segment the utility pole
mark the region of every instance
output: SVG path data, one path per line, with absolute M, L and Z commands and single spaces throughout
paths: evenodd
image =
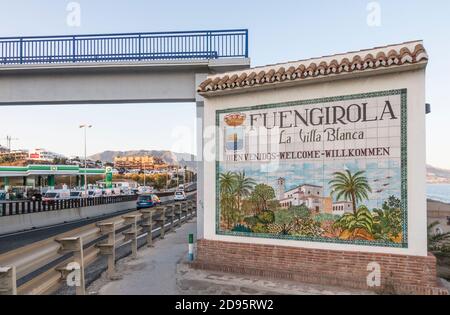
M 84 184 L 85 196 L 86 198 L 88 194 L 87 189 L 87 130 L 88 128 L 92 128 L 92 125 L 83 124 L 85 125 L 80 125 L 79 129 L 83 128 L 84 130 Z
M 2 139 L 5 140 L 6 140 L 7 144 L 8 151 L 11 152 L 11 145 L 12 141 L 16 141 L 20 140 L 18 138 L 14 138 L 11 136 L 7 135 L 6 138 Z

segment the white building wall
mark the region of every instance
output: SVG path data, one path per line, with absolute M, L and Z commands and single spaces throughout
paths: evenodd
M 340 250 L 427 256 L 427 243 L 426 184 L 425 164 L 426 160 L 425 134 L 425 71 L 422 67 L 411 71 L 395 72 L 342 80 L 326 81 L 312 81 L 290 87 L 248 92 L 241 94 L 232 94 L 205 99 L 205 128 L 215 128 L 215 111 L 219 110 L 252 106 L 265 104 L 330 97 L 398 89 L 408 89 L 408 95 L 407 101 L 408 131 L 408 248 L 392 248 L 350 245 L 282 240 L 224 236 L 216 235 L 215 226 L 216 201 L 215 196 L 215 171 L 216 163 L 215 159 L 206 159 L 204 165 L 204 220 L 203 224 L 204 232 L 204 238 L 210 240 L 286 246 L 335 250 Z M 215 137 L 210 133 L 205 136 L 205 149 L 208 154 L 214 156 L 215 148 L 214 149 Z

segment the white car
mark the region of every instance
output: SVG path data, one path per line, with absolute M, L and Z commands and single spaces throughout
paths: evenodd
M 100 189 L 92 189 L 88 190 L 88 197 L 91 198 L 101 197 L 103 195 L 103 191 Z
M 58 190 L 49 190 L 43 195 L 42 200 L 44 204 L 54 204 L 56 201 L 61 200 L 66 200 L 71 199 L 71 197 L 70 190 L 62 189 Z
M 70 199 L 79 199 L 86 198 L 86 194 L 85 191 L 71 191 L 70 194 Z
M 175 191 L 174 200 L 177 201 L 183 201 L 187 200 L 186 195 L 184 192 L 185 191 L 177 191 L 176 193 Z

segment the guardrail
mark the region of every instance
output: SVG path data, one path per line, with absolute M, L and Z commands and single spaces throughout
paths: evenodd
M 152 247 L 155 238 L 164 238 L 166 233 L 173 231 L 188 220 L 196 215 L 196 199 L 184 202 L 174 203 L 170 205 L 136 211 L 129 214 L 92 224 L 64 234 L 0 255 L 0 295 L 29 294 L 51 294 L 66 283 L 74 286 L 77 294 L 81 295 L 85 294 L 86 287 L 84 274 L 87 267 L 101 257 L 107 257 L 107 275 L 111 278 L 115 277 L 116 250 L 126 245 L 131 245 L 131 254 L 134 258 L 138 252 L 138 239 L 145 238 L 145 242 L 148 247 Z
M 23 201 L 6 202 L 0 203 L 0 216 L 8 216 L 41 212 L 79 208 L 124 202 L 133 201 L 137 200 L 138 196 L 134 195 L 122 195 L 118 196 L 105 196 L 89 198 L 72 199 L 62 200 L 56 200 L 48 202 L 40 201 L 31 201 L 27 200 Z
M 0 64 L 30 64 L 53 63 L 99 62 L 128 60 L 133 61 L 160 60 L 197 59 L 207 60 L 211 59 L 241 57 L 248 58 L 248 30 L 244 29 L 236 30 L 221 30 L 174 32 L 135 33 L 119 34 L 103 34 L 56 36 L 10 37 L 0 38 Z

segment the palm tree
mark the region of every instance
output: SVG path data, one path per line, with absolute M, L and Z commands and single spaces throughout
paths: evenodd
M 250 196 L 253 189 L 256 184 L 256 183 L 253 179 L 246 177 L 246 176 L 245 172 L 241 172 L 236 174 L 235 175 L 235 181 L 234 194 L 236 195 L 236 199 L 237 205 L 239 212 L 241 211 L 241 204 L 242 198 Z
M 353 174 L 348 170 L 345 172 L 337 172 L 333 174 L 334 179 L 329 182 L 332 190 L 332 194 L 337 194 L 336 199 L 338 201 L 342 199 L 346 200 L 350 200 L 352 203 L 354 215 L 358 214 L 357 213 L 357 203 L 368 199 L 368 193 L 371 193 L 372 191 L 365 176 L 363 177 L 364 171 L 360 171 Z
M 230 172 L 220 174 L 219 180 L 220 188 L 220 200 L 221 214 L 223 217 L 224 221 L 226 221 L 227 227 L 229 230 L 231 227 L 232 219 L 235 205 L 234 200 L 234 195 L 233 195 L 236 185 L 236 174 L 231 172 Z
M 438 222 L 440 221 L 436 221 L 428 225 L 428 229 L 427 227 L 428 233 L 428 247 L 431 252 L 437 252 L 441 251 L 444 246 L 442 245 L 444 245 L 450 241 L 450 232 L 444 233 L 436 233 L 432 230 L 441 223 Z
M 221 193 L 233 193 L 236 181 L 236 174 L 231 172 L 226 172 L 228 173 L 224 173 L 220 174 L 219 182 L 220 186 L 220 189 Z

